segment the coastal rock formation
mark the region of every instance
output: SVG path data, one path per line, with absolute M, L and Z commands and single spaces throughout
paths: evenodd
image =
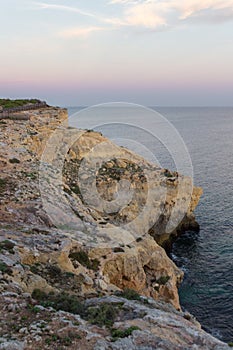
M 0 164 L 1 168 L 0 187 L 0 228 L 1 232 L 0 251 L 0 291 L 4 310 L 14 314 L 15 309 L 30 321 L 10 332 L 10 320 L 6 311 L 1 320 L 8 327 L 0 335 L 4 348 L 33 349 L 35 343 L 41 348 L 51 348 L 90 349 L 192 349 L 224 349 L 224 345 L 205 333 L 191 317 L 179 312 L 180 308 L 177 288 L 183 277 L 183 272 L 169 259 L 161 245 L 185 228 L 197 228 L 193 212 L 200 198 L 201 190 L 192 186 L 191 180 L 177 173 L 162 169 L 126 149 L 115 145 L 97 132 L 68 129 L 66 110 L 51 107 L 40 110 L 22 112 L 13 119 L 0 120 L 1 144 Z M 119 309 L 111 327 L 95 319 L 95 309 L 90 312 L 94 320 L 87 319 L 88 310 L 94 306 L 102 309 L 102 304 L 117 304 Z M 58 295 L 80 299 L 82 304 L 79 314 L 65 313 L 68 309 L 63 306 L 64 298 L 58 302 L 53 299 Z M 48 323 L 41 328 L 33 322 L 31 311 L 35 309 L 39 324 L 44 320 Z M 133 289 L 138 302 L 119 298 L 120 293 L 128 293 L 131 299 Z M 111 332 L 113 325 L 118 331 L 115 336 Z M 39 290 L 48 296 L 42 300 Z M 36 301 L 45 306 L 35 306 Z M 177 227 L 177 218 L 182 220 Z M 108 313 L 108 308 L 104 306 L 104 312 Z M 69 344 L 63 344 L 64 337 Z M 106 297 L 98 300 L 99 295 Z M 8 344 L 8 338 L 14 339 Z M 51 300 L 47 305 L 44 300 Z
M 130 151 L 114 144 L 99 133 L 90 131 L 76 136 L 77 140 L 72 145 L 66 157 L 63 174 L 65 185 L 65 191 L 72 197 L 76 195 L 83 201 L 90 203 L 91 211 L 81 210 L 82 220 L 102 226 L 118 225 L 132 233 L 134 237 L 138 238 L 149 232 L 152 237 L 161 245 L 188 229 L 197 231 L 199 226 L 193 213 L 202 194 L 202 188 L 193 187 L 191 179 L 175 172 L 162 169 Z M 119 192 L 124 200 L 119 201 L 119 196 Z M 79 202 L 79 211 L 83 204 Z M 128 192 L 128 196 L 121 195 Z
M 92 294 L 102 286 L 105 293 L 109 292 L 108 283 L 118 288 L 132 288 L 146 296 L 172 303 L 176 308 L 180 309 L 177 287 L 181 281 L 183 274 L 167 256 L 165 252 L 151 237 L 157 238 L 167 235 L 166 227 L 176 203 L 180 201 L 179 211 L 189 199 L 186 191 L 190 184 L 189 179 L 177 174 L 173 174 L 147 162 L 142 158 L 123 148 L 115 145 L 99 133 L 78 131 L 67 129 L 67 112 L 61 109 L 49 108 L 38 111 L 24 113 L 24 118 L 13 120 L 6 119 L 1 123 L 2 139 L 2 199 L 0 215 L 5 225 L 14 226 L 14 230 L 2 229 L 3 238 L 17 239 L 17 245 L 23 242 L 24 248 L 20 247 L 18 262 L 30 266 L 37 264 L 46 264 L 55 265 L 63 271 L 74 273 L 81 279 L 80 274 L 89 275 L 91 282 L 87 285 L 81 282 L 80 293 Z M 91 269 L 85 269 L 80 263 L 74 267 L 69 255 L 84 249 L 86 255 L 99 262 L 97 270 L 104 282 L 97 282 Z M 42 153 L 42 164 L 55 164 L 50 181 L 46 178 L 43 184 L 44 197 L 42 202 L 38 176 Z M 127 204 L 114 200 L 119 185 L 124 181 L 132 186 L 132 197 Z M 200 190 L 195 187 L 184 219 L 191 217 L 200 195 Z M 48 289 L 54 284 L 46 280 L 46 274 L 39 270 L 37 282 L 42 284 Z M 33 284 L 24 282 L 25 276 L 20 281 L 20 274 L 15 273 L 24 291 L 31 292 Z M 55 130 L 59 130 L 58 136 L 52 139 L 52 153 L 47 152 L 49 138 Z M 54 217 L 66 223 L 65 228 L 61 229 L 58 224 L 54 230 Z M 100 236 L 106 244 L 99 241 L 92 247 L 88 242 Z M 51 242 L 53 236 L 57 236 L 57 245 L 55 249 Z M 75 225 L 73 232 L 69 226 L 74 217 Z M 61 163 L 62 184 L 59 177 L 59 162 Z M 45 199 L 49 204 L 49 210 L 45 210 L 44 205 Z M 97 170 L 93 169 L 93 162 L 98 164 Z M 73 136 L 75 142 L 68 146 Z M 63 149 L 67 150 L 62 158 Z M 92 184 L 96 184 L 97 192 Z M 52 174 L 46 172 L 46 177 Z M 87 192 L 89 197 L 85 198 Z M 92 202 L 87 205 L 88 200 Z
M 152 299 L 141 298 L 137 300 L 129 300 L 125 298 L 114 296 L 89 299 L 82 303 L 77 301 L 71 307 L 67 307 L 62 298 L 59 299 L 60 306 L 51 302 L 52 298 L 48 296 L 47 301 L 42 301 L 44 294 L 34 293 L 34 299 L 27 294 L 8 293 L 0 295 L 0 320 L 4 337 L 0 337 L 0 349 L 28 350 L 39 349 L 104 350 L 120 350 L 124 349 L 137 350 L 159 349 L 164 350 L 221 350 L 230 349 L 227 345 L 219 341 L 203 331 L 198 323 L 187 313 L 178 312 L 169 304 L 157 302 Z M 45 304 L 54 306 L 49 307 Z

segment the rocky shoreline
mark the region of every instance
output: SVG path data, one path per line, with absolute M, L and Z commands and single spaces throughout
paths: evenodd
M 189 179 L 151 164 L 129 151 L 115 145 L 99 133 L 81 131 L 77 141 L 67 150 L 61 173 L 56 169 L 61 157 L 60 148 L 67 147 L 67 141 L 72 133 L 67 127 L 68 115 L 65 109 L 49 107 L 42 110 L 20 112 L 14 119 L 4 119 L 0 120 L 1 142 L 0 164 L 1 168 L 0 187 L 0 268 L 1 316 L 0 349 L 67 349 L 175 349 L 228 349 L 227 345 L 205 333 L 191 315 L 180 311 L 178 287 L 184 275 L 169 258 L 162 246 L 186 228 L 199 229 L 193 213 L 203 190 L 194 187 L 183 221 L 173 230 L 166 229 L 177 206 L 181 212 L 189 198 L 186 190 L 190 186 Z M 122 208 L 121 203 L 116 201 L 114 196 L 121 180 L 123 185 L 131 182 L 135 191 L 129 205 Z M 57 154 L 44 152 L 49 139 L 57 129 L 63 132 L 62 138 L 58 135 Z M 94 160 L 88 156 L 96 148 L 95 161 L 100 163 L 98 173 L 90 174 L 86 170 Z M 156 199 L 158 185 L 165 191 L 161 216 Z M 95 201 L 92 190 L 93 181 L 95 177 L 95 186 L 102 201 L 97 201 L 96 205 L 87 205 L 88 200 Z M 51 181 L 40 178 L 41 164 L 50 168 Z M 61 227 L 58 219 L 68 218 L 74 218 L 74 227 Z M 84 239 L 93 240 L 101 236 L 101 244 L 86 244 Z M 107 207 L 112 200 L 116 209 L 112 212 Z M 142 209 L 147 205 L 154 209 L 153 214 Z M 146 222 L 147 233 L 139 222 Z M 78 173 L 84 188 L 80 188 Z M 44 206 L 45 201 L 48 205 L 49 215 Z M 136 220 L 143 213 L 143 221 Z M 116 225 L 121 228 L 119 237 L 119 230 L 115 230 Z M 83 159 L 88 160 L 83 168 Z M 41 182 L 44 192 L 41 197 Z M 102 244 L 110 237 L 108 244 Z

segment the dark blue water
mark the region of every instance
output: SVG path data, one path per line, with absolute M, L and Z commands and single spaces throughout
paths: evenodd
M 180 299 L 182 307 L 195 315 L 205 330 L 226 342 L 233 341 L 233 108 L 155 108 L 177 128 L 184 140 L 190 153 L 194 169 L 194 178 L 195 184 L 202 187 L 204 192 L 196 212 L 196 216 L 201 228 L 198 234 L 188 232 L 177 240 L 173 248 L 173 257 L 177 265 L 185 271 L 185 277 L 180 289 Z M 154 151 L 163 167 L 173 167 L 171 159 L 159 145 L 154 144 Z M 111 128 L 103 131 L 106 136 L 111 137 Z M 138 141 L 142 142 L 142 137 L 138 134 Z M 147 143 L 155 142 L 148 137 Z M 70 114 L 78 109 L 69 109 Z M 124 134 L 123 127 L 120 133 Z
M 181 305 L 197 317 L 204 329 L 228 343 L 233 340 L 233 108 L 199 108 L 189 109 L 181 109 L 161 110 L 172 122 L 180 132 L 188 147 L 194 168 L 195 184 L 201 186 L 204 192 L 196 212 L 197 219 L 201 227 L 200 234 L 187 233 L 176 241 L 173 248 L 174 260 L 185 272 L 185 277 L 180 289 L 180 297 Z

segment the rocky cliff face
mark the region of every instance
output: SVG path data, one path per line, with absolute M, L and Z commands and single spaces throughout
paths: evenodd
M 87 213 L 83 210 L 82 215 L 83 219 L 103 227 L 113 225 L 120 226 L 133 234 L 133 236 L 139 238 L 148 232 L 161 246 L 187 229 L 198 230 L 199 226 L 195 219 L 194 211 L 202 194 L 202 188 L 192 187 L 191 179 L 175 172 L 171 172 L 166 169 L 162 169 L 124 148 L 117 146 L 100 134 L 90 131 L 79 136 L 70 149 L 65 161 L 63 172 L 65 189 L 69 195 L 74 196 L 74 192 L 80 199 L 88 201 L 92 210 Z M 127 205 L 116 200 L 116 194 L 127 189 L 128 182 L 133 193 Z M 91 169 L 97 165 L 96 172 L 92 173 Z M 125 187 L 120 185 L 123 181 L 127 182 Z M 97 188 L 98 196 L 96 192 L 95 187 Z
M 223 345 L 203 332 L 195 322 L 185 319 L 184 314 L 174 311 L 180 309 L 177 287 L 182 280 L 183 274 L 168 257 L 160 245 L 178 230 L 195 222 L 193 213 L 202 191 L 194 187 L 187 207 L 190 180 L 176 173 L 171 173 L 147 162 L 131 152 L 115 145 L 98 133 L 67 130 L 67 111 L 57 108 L 22 113 L 13 119 L 0 120 L 1 140 L 0 217 L 1 221 L 0 264 L 2 302 L 6 303 L 5 309 L 14 314 L 16 310 L 30 321 L 11 331 L 8 313 L 4 313 L 1 321 L 7 325 L 1 334 L 4 349 L 31 349 L 36 342 L 39 348 L 45 348 L 98 349 L 142 349 L 187 349 L 196 343 L 195 349 L 220 349 Z M 86 301 L 85 312 L 71 310 L 76 316 L 40 307 L 36 317 L 42 322 L 46 314 L 46 331 L 34 332 L 32 318 L 30 309 L 34 310 L 36 301 L 45 305 L 45 300 L 51 299 L 47 306 L 52 306 L 57 310 L 71 311 L 63 306 L 66 302 L 52 298 L 61 295 Z M 95 310 L 91 311 L 93 321 L 87 320 L 91 303 L 102 310 L 102 302 L 108 305 L 116 303 L 120 308 L 110 326 L 95 320 Z M 158 300 L 157 304 L 150 299 L 141 299 L 149 305 L 136 304 L 108 297 L 109 295 L 123 293 L 124 289 L 130 294 L 133 290 L 144 296 Z M 177 230 L 175 224 L 174 210 L 179 210 L 184 217 Z M 52 152 L 48 151 L 48 140 L 55 130 L 60 130 L 51 146 Z M 15 345 L 7 344 L 7 338 L 16 339 Z M 46 166 L 48 178 L 41 176 L 41 172 Z M 38 298 L 39 292 L 48 293 L 46 298 Z M 63 337 L 71 339 L 69 344 L 62 344 Z M 104 318 L 108 318 L 108 307 L 104 306 Z M 121 198 L 115 197 L 118 192 L 127 194 Z M 116 333 L 117 342 L 112 343 L 111 338 Z M 113 326 L 117 329 L 113 335 L 110 330 Z M 78 337 L 68 336 L 67 331 Z M 107 299 L 95 299 L 100 295 Z M 53 318 L 54 325 L 47 319 Z M 93 164 L 99 164 L 93 171 Z M 138 293 L 136 299 L 141 300 Z M 29 296 L 34 292 L 33 299 Z M 122 340 L 122 333 L 126 339 Z

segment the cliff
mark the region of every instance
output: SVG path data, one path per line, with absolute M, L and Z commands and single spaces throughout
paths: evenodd
M 49 107 L 42 110 L 20 113 L 12 119 L 4 119 L 0 121 L 1 138 L 0 219 L 1 223 L 0 262 L 0 286 L 3 311 L 1 320 L 5 325 L 0 337 L 6 348 L 22 349 L 41 348 L 46 348 L 95 349 L 146 349 L 191 349 L 196 344 L 195 349 L 224 349 L 225 345 L 203 332 L 191 316 L 175 310 L 180 308 L 177 288 L 184 275 L 168 257 L 161 245 L 186 227 L 198 228 L 193 213 L 201 194 L 201 189 L 195 187 L 189 195 L 190 179 L 157 167 L 122 147 L 118 147 L 98 133 L 67 129 L 67 110 Z M 108 320 L 108 313 L 115 315 L 110 328 L 104 321 L 96 320 L 96 309 L 104 312 L 103 318 Z M 16 311 L 26 320 L 11 330 L 11 321 Z M 66 299 L 79 298 L 77 310 L 70 309 L 64 299 L 64 294 Z M 134 289 L 137 301 L 130 302 L 120 298 L 127 290 L 129 295 Z M 175 212 L 185 218 L 177 225 Z M 117 305 L 117 310 L 108 309 L 110 304 Z M 15 339 L 15 345 L 11 342 L 7 345 L 7 338 Z M 64 338 L 71 339 L 70 343 L 61 343 Z M 34 310 L 38 321 L 32 320 Z M 116 342 L 110 342 L 116 333 Z M 45 321 L 46 327 L 37 326 Z M 116 193 L 126 194 L 117 198 Z M 111 328 L 117 329 L 113 335 Z

